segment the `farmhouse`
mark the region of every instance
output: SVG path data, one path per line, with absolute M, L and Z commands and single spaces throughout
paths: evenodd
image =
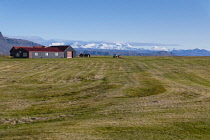
M 28 47 L 14 46 L 10 51 L 10 56 L 13 56 L 15 58 L 75 58 L 76 56 L 76 51 L 69 45 L 62 45 L 58 46 L 49 46 L 51 47 L 41 46 Z

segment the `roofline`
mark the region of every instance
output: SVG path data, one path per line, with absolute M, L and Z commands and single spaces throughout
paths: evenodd
M 52 45 L 48 47 L 59 46 L 72 46 L 70 45 Z
M 52 52 L 52 51 L 28 51 L 28 52 Z M 57 53 L 65 53 L 63 51 L 59 52 L 57 51 Z M 27 51 L 27 50 L 26 50 Z M 54 52 L 54 51 L 53 52 Z M 56 51 L 55 52 L 56 52 Z
M 73 48 L 69 45 L 67 45 L 68 47 L 63 51 L 66 51 L 69 47 Z
M 57 47 L 62 46 L 65 47 L 63 46 L 68 46 L 64 51 L 64 52 L 70 47 L 73 49 L 71 45 L 55 45 L 53 46 L 48 46 L 50 47 L 54 47 L 58 46 Z

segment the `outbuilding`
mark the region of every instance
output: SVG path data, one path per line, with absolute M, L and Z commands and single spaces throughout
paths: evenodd
M 59 46 L 49 46 L 51 47 L 41 46 L 28 47 L 14 46 L 10 51 L 10 56 L 13 56 L 15 58 L 75 58 L 76 56 L 76 51 L 69 45 L 63 45 Z

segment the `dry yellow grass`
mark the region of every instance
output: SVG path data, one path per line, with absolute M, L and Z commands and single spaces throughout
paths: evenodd
M 125 57 L 117 59 L 109 57 L 94 57 L 90 58 L 62 59 L 22 59 L 0 58 L 0 139 L 210 139 L 210 57 Z

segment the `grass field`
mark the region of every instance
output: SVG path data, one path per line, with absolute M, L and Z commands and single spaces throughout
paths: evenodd
M 197 139 L 210 139 L 210 57 L 126 57 L 115 59 L 111 57 L 94 57 L 90 58 L 60 59 L 22 59 L 0 58 L 0 139 L 4 139 L 8 140 L 15 139 L 50 139 L 54 140 L 63 139 L 88 139 L 92 140 L 97 139 L 118 139 L 122 140 L 147 139 L 172 139 L 186 139 L 190 140 Z

